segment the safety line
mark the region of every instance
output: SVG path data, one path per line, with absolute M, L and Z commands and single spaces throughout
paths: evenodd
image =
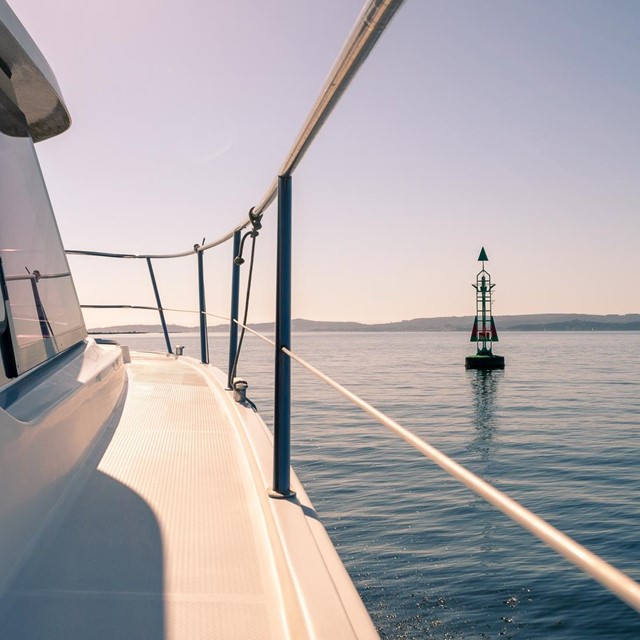
M 82 308 L 109 309 L 132 309 L 158 311 L 159 307 L 135 305 L 81 305 Z M 234 318 L 235 324 L 261 339 L 271 345 L 275 347 L 275 342 L 269 338 Z M 197 314 L 202 313 L 197 310 L 182 309 L 161 307 L 163 311 Z M 210 312 L 203 312 L 207 316 L 212 317 L 230 322 L 231 318 L 225 316 L 214 314 Z M 193 330 L 199 330 L 195 326 Z
M 595 554 L 517 502 L 399 424 L 286 347 L 282 347 L 282 352 L 335 390 L 370 416 L 396 434 L 441 468 L 531 533 L 604 586 L 633 608 L 640 612 L 640 585 L 624 573 Z M 271 345 L 276 346 L 274 341 L 234 318 L 236 324 Z M 141 307 L 122 305 L 82 305 L 91 308 L 140 308 L 158 311 L 156 307 Z M 191 310 L 162 308 L 167 311 L 194 313 L 200 312 Z M 206 312 L 207 316 L 230 321 L 230 318 Z
M 367 0 L 322 88 L 320 93 L 285 160 L 279 170 L 278 175 L 291 175 L 299 164 L 310 146 L 353 79 L 398 10 L 405 0 Z M 243 219 L 238 225 L 224 235 L 195 249 L 169 254 L 143 254 L 115 253 L 79 250 L 66 250 L 67 255 L 88 255 L 98 257 L 138 259 L 162 259 L 183 257 L 218 246 L 233 238 L 234 232 L 243 230 L 250 224 L 250 220 Z M 255 214 L 261 214 L 272 204 L 277 194 L 277 178 L 274 178 L 260 201 L 252 208 Z
M 344 387 L 287 348 L 282 347 L 282 351 L 299 364 L 338 392 L 373 418 L 398 435 L 413 447 L 513 520 L 529 531 L 615 594 L 633 608 L 640 612 L 640 585 L 624 573 L 566 535 L 535 514 L 458 463 L 390 418 Z

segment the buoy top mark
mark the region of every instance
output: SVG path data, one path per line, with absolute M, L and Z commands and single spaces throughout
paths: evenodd
M 480 254 L 478 258 L 478 261 L 488 261 L 488 258 L 485 250 L 483 246 L 480 253 Z

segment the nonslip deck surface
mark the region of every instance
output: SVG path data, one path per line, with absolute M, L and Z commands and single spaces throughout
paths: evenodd
M 243 640 L 287 637 L 281 622 L 282 605 L 270 553 L 259 501 L 240 440 L 203 375 L 195 367 L 178 359 L 151 355 L 135 356 L 129 368 L 129 387 L 123 413 L 107 449 L 62 522 L 38 549 L 9 596 L 10 608 L 0 632 L 2 639 L 135 640 L 238 638 Z

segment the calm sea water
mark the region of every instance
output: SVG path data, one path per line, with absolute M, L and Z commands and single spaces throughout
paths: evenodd
M 461 333 L 348 334 L 294 334 L 292 349 L 358 394 L 639 581 L 640 569 L 640 333 L 506 333 L 494 350 L 507 358 L 506 370 L 490 372 L 465 371 L 463 361 L 475 349 Z M 640 616 L 505 517 L 292 362 L 293 381 L 292 444 L 294 468 L 306 488 L 364 600 L 382 637 L 397 639 L 640 639 Z M 270 427 L 272 423 L 272 348 L 255 337 L 247 337 L 238 373 L 249 381 L 249 392 Z M 119 339 L 139 349 L 163 349 L 163 339 L 152 335 Z M 226 337 L 211 336 L 211 362 L 226 368 Z M 185 355 L 199 356 L 198 337 L 181 335 L 176 342 L 186 345 Z

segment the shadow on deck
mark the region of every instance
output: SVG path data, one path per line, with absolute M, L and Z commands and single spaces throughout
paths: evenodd
M 0 638 L 8 640 L 38 640 L 63 638 L 69 640 L 163 640 L 165 636 L 163 595 L 164 585 L 163 545 L 158 521 L 146 502 L 132 490 L 97 469 L 92 473 L 64 519 L 46 539 L 29 561 L 6 597 L 5 608 L 6 614 L 0 625 Z

